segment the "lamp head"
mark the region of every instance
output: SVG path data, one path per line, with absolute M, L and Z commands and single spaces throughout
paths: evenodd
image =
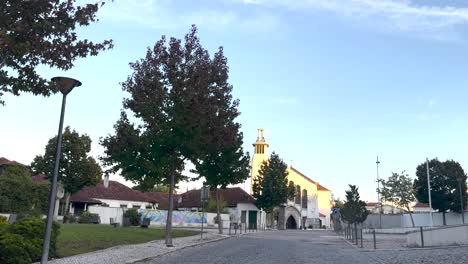
M 75 79 L 67 77 L 56 77 L 52 78 L 52 80 L 56 85 L 59 90 L 62 94 L 66 95 L 71 92 L 74 87 L 78 87 L 81 86 L 81 82 Z

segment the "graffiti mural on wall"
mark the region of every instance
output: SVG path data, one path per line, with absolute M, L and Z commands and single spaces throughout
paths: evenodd
M 173 219 L 173 224 L 177 225 L 188 224 L 202 224 L 202 212 L 178 211 L 173 211 L 172 217 Z M 142 216 L 142 220 L 146 218 L 149 218 L 151 222 L 161 223 L 165 223 L 167 218 L 167 211 L 163 210 L 154 210 L 140 209 L 139 212 Z M 203 223 L 207 223 L 206 213 L 203 217 Z

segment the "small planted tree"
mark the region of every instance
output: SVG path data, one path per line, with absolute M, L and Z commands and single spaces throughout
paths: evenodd
M 415 227 L 414 221 L 410 207 L 410 205 L 415 199 L 414 191 L 412 181 L 412 180 L 407 173 L 406 175 L 404 170 L 402 173 L 393 173 L 387 180 L 381 179 L 380 181 L 382 185 L 380 192 L 382 196 L 387 201 L 389 201 L 401 207 L 405 208 L 408 212 L 410 216 L 412 222 L 412 226 Z
M 346 200 L 341 211 L 341 215 L 343 219 L 349 224 L 358 224 L 364 222 L 367 218 L 369 211 L 365 208 L 366 204 L 364 201 L 360 200 L 360 195 L 358 191 L 358 187 L 354 185 L 349 184 L 349 190 L 346 191 Z
M 261 166 L 258 177 L 254 180 L 253 187 L 253 196 L 257 201 L 257 206 L 262 209 L 267 213 L 271 215 L 271 224 L 274 220 L 273 215 L 273 209 L 278 206 L 287 202 L 287 199 L 292 196 L 293 189 L 288 187 L 288 179 L 287 164 L 273 151 L 268 162 L 265 161 Z

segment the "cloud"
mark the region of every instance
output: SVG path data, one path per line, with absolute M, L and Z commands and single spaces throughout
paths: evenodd
M 115 2 L 105 5 L 100 12 L 99 16 L 104 20 L 110 20 L 117 23 L 129 23 L 150 28 L 175 30 L 181 28 L 185 29 L 193 24 L 208 29 L 224 29 L 228 27 L 234 27 L 239 30 L 251 32 L 270 31 L 280 24 L 276 16 L 266 11 L 251 10 L 247 12 L 242 13 L 231 6 L 215 5 L 210 3 L 223 2 L 219 1 L 209 2 L 209 5 L 204 5 L 202 1 L 194 1 L 187 5 L 180 1 L 164 0 L 148 0 L 144 1 L 136 0 L 115 0 Z
M 416 32 L 432 33 L 433 37 L 445 37 L 450 35 L 451 30 L 455 30 L 456 27 L 468 24 L 468 8 L 448 6 L 424 5 L 417 5 L 413 0 L 236 0 L 246 5 L 253 5 L 262 6 L 268 8 L 278 8 L 301 12 L 307 11 L 329 11 L 347 17 L 359 20 L 365 20 L 369 25 L 378 26 L 382 29 L 393 31 Z M 444 31 L 444 35 L 438 34 Z

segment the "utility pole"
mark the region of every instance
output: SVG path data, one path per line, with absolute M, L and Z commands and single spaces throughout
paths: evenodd
M 428 190 L 430 213 L 430 224 L 432 228 L 433 226 L 433 217 L 432 213 L 433 209 L 432 209 L 431 192 L 430 178 L 429 167 L 429 162 L 428 158 L 426 158 L 427 176 Z
M 379 226 L 381 230 L 382 228 L 382 207 L 380 195 L 380 188 L 379 171 L 379 166 L 380 162 L 377 155 L 377 162 L 376 160 L 377 170 L 377 182 L 378 186 L 377 191 L 378 198 L 379 212 Z

